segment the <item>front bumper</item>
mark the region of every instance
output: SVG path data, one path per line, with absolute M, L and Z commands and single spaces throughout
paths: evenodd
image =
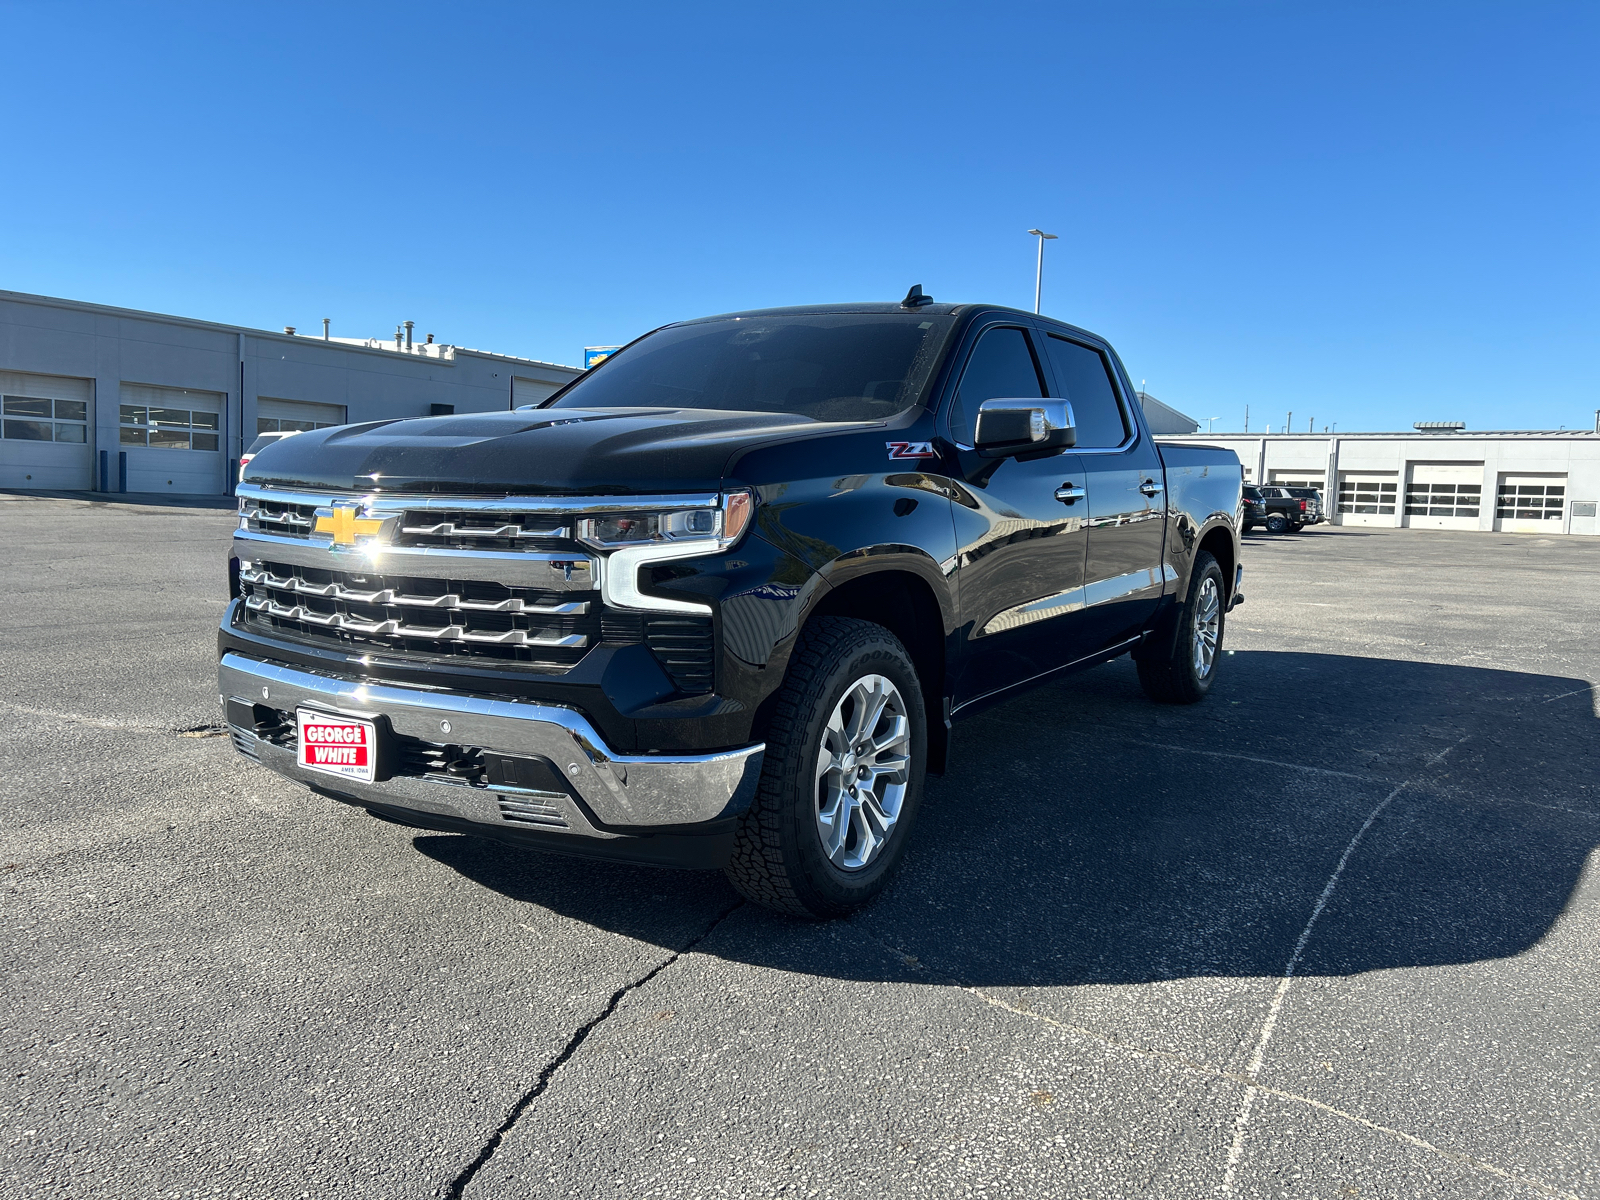
M 660 857 L 628 845 L 663 834 L 725 834 L 732 820 L 749 808 L 761 770 L 764 744 L 690 756 L 620 755 L 613 753 L 587 719 L 575 709 L 549 704 L 375 684 L 299 670 L 229 652 L 219 662 L 219 690 L 236 750 L 278 773 L 393 818 L 438 828 L 464 828 L 494 836 L 513 834 L 568 843 L 574 852 L 655 861 Z M 369 784 L 300 767 L 293 733 L 249 718 L 244 710 L 292 715 L 301 706 L 382 722 L 396 747 L 436 747 L 445 742 L 457 756 L 509 755 L 547 769 L 533 772 L 541 787 L 516 786 L 479 777 L 468 780 L 410 766 L 428 755 L 397 755 L 392 776 Z

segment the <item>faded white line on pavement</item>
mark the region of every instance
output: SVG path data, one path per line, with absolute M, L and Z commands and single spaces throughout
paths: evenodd
M 1246 755 L 1135 739 L 1128 739 L 1137 745 L 1177 752 L 1244 761 L 1322 775 L 1355 780 L 1366 783 L 1385 784 L 1393 781 L 1383 778 Z
M 1234 1126 L 1234 1135 L 1227 1159 L 1221 1195 L 1232 1196 L 1256 1096 L 1261 1090 L 1258 1079 L 1287 995 L 1312 933 L 1354 852 L 1380 815 L 1412 781 L 1408 780 L 1396 786 L 1371 812 L 1347 845 L 1314 905 L 1309 918 L 1301 932 L 1270 1004 L 1253 1053 L 1245 1072 L 1247 1085 Z M 1470 738 L 1469 734 L 1427 760 L 1424 769 L 1435 766 L 1454 749 Z
M 1519 1175 L 1469 1154 L 1443 1147 L 1417 1136 L 1304 1095 L 1260 1084 L 1247 1075 L 1191 1060 L 1172 1052 L 1142 1047 L 1017 1006 L 974 987 L 956 984 L 962 990 L 994 1007 L 1143 1059 L 1159 1061 L 1193 1074 L 1245 1085 L 1255 1093 L 1291 1103 L 1300 1104 L 1455 1163 L 1561 1200 L 1583 1200 L 1579 1196 L 1532 1177 Z

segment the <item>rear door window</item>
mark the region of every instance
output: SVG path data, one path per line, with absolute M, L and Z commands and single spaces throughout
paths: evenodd
M 1056 378 L 1057 390 L 1071 405 L 1076 428 L 1076 446 L 1086 449 L 1119 447 L 1128 437 L 1132 430 L 1117 396 L 1109 365 L 1099 351 L 1055 334 L 1050 334 L 1045 338 L 1048 356 Z
M 974 445 L 976 416 L 980 405 L 990 398 L 1042 398 L 1045 394 L 1041 375 L 1026 331 L 1015 327 L 998 327 L 985 331 L 970 355 L 957 390 L 950 417 L 951 431 L 962 445 Z

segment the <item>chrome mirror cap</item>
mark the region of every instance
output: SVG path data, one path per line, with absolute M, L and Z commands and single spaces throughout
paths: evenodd
M 992 398 L 981 403 L 977 416 L 974 447 L 982 457 L 1002 458 L 1061 450 L 1075 445 L 1075 423 L 1069 401 L 1057 398 Z

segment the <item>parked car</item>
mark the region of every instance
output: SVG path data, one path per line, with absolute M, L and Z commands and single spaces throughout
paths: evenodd
M 243 481 L 245 469 L 254 457 L 269 445 L 303 431 L 297 430 L 278 431 L 260 433 L 240 457 L 239 464 L 239 478 Z
M 1241 496 L 1242 504 L 1241 531 L 1246 533 L 1258 526 L 1265 526 L 1268 515 L 1268 509 L 1260 488 L 1248 484 L 1242 486 Z
M 1285 486 L 1283 490 L 1287 492 L 1291 498 L 1302 499 L 1307 501 L 1306 520 L 1302 524 L 1311 525 L 1330 520 L 1321 492 L 1314 487 L 1299 487 Z
M 1266 511 L 1259 514 L 1246 512 L 1245 526 L 1247 530 L 1258 524 L 1264 525 L 1269 533 L 1280 534 L 1300 531 L 1308 522 L 1312 512 L 1311 502 L 1304 498 L 1290 495 L 1289 489 L 1281 486 L 1270 485 L 1250 488 Z
M 951 722 L 1063 674 L 1131 653 L 1147 695 L 1164 704 L 1203 700 L 1221 668 L 1226 614 L 1241 601 L 1238 457 L 1223 447 L 1154 442 L 1118 355 L 1096 335 L 1031 313 L 981 304 L 937 305 L 916 289 L 902 302 L 761 310 L 672 324 L 634 341 L 536 407 L 316 430 L 291 439 L 249 465 L 232 550 L 232 599 L 219 630 L 219 688 L 236 750 L 318 792 L 408 826 L 475 834 L 551 851 L 664 865 L 720 867 L 750 900 L 796 915 L 830 918 L 864 905 L 881 889 L 904 851 L 927 775 L 944 771 Z

